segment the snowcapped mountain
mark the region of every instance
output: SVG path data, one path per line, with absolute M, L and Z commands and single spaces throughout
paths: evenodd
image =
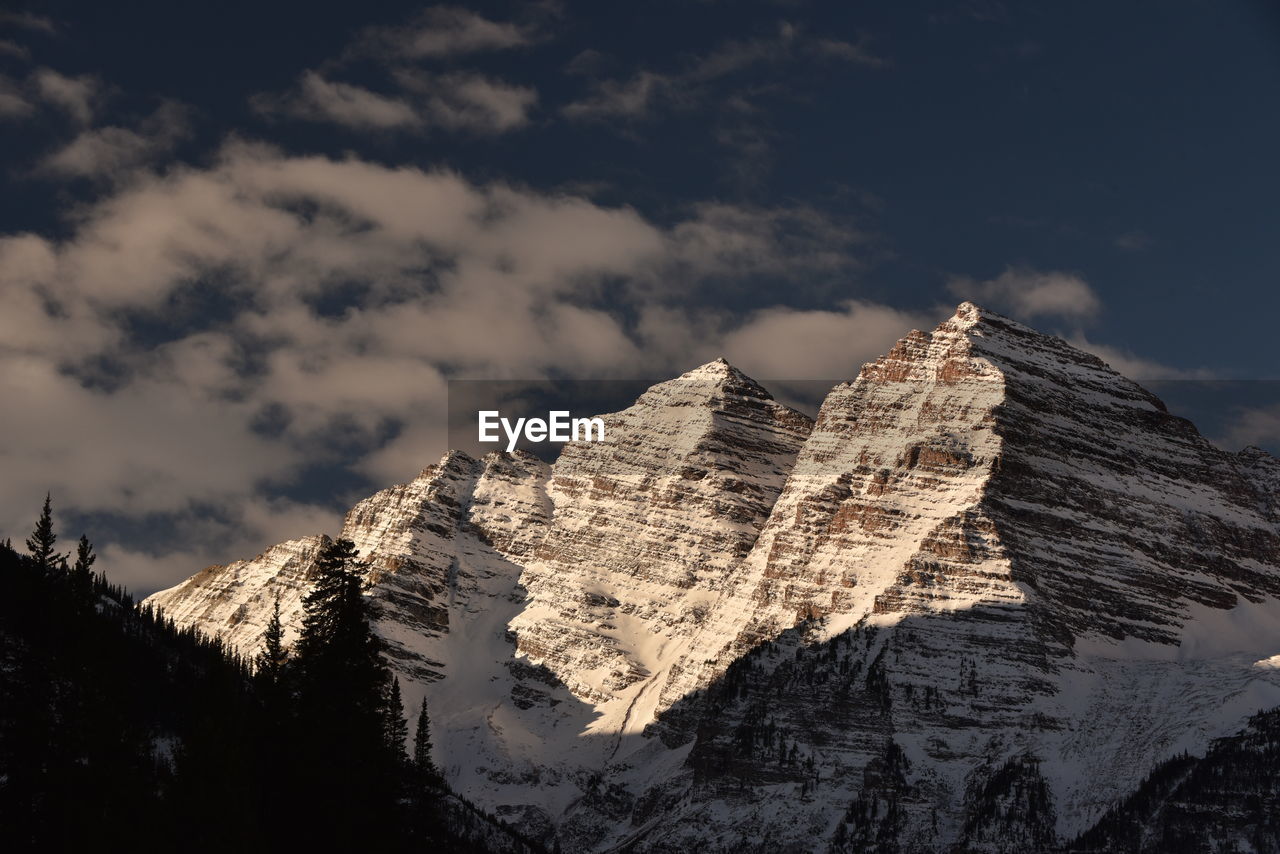
M 1085 831 L 1164 760 L 1241 730 L 1251 714 L 1280 704 L 1280 462 L 1255 449 L 1232 455 L 1215 447 L 1143 389 L 1067 343 L 966 303 L 932 333 L 914 332 L 827 396 L 816 422 L 776 402 L 756 383 L 720 360 L 649 389 L 631 408 L 606 416 L 606 442 L 570 444 L 552 466 L 524 454 L 448 455 L 410 483 L 382 491 L 352 508 L 342 531 L 372 563 L 370 597 L 411 708 L 425 692 L 432 707 L 438 763 L 460 792 L 531 834 L 557 838 L 568 850 L 1041 851 Z M 278 545 L 253 560 L 211 567 L 148 600 L 179 622 L 217 633 L 245 651 L 258 647 L 275 598 L 294 633 L 319 536 Z

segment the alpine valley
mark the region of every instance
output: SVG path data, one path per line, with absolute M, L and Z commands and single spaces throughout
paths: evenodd
M 931 333 L 915 331 L 826 397 L 815 423 L 721 360 L 649 388 L 630 408 L 604 416 L 606 441 L 568 444 L 552 465 L 518 451 L 475 458 L 453 451 L 410 482 L 381 491 L 352 508 L 341 532 L 369 563 L 367 595 L 409 710 L 428 699 L 436 763 L 454 790 L 530 837 L 571 852 L 638 851 L 1280 851 L 1280 721 L 1265 712 L 1280 705 L 1280 462 L 1256 448 L 1229 454 L 1094 356 L 967 302 Z M 147 600 L 179 625 L 198 628 L 249 654 L 259 649 L 277 600 L 290 638 L 296 638 L 315 557 L 327 538 L 317 535 L 276 545 L 254 559 L 208 568 Z

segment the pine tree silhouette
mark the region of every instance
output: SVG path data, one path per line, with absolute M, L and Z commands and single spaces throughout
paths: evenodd
M 357 560 L 358 553 L 350 539 L 329 540 L 317 556 L 313 589 L 304 600 L 303 630 L 296 648 L 298 673 L 297 712 L 302 745 L 297 791 L 309 816 L 303 844 L 335 849 L 371 847 L 371 834 L 384 833 L 388 845 L 403 823 L 399 817 L 404 747 L 397 758 L 388 748 L 387 699 L 389 671 L 381 657 L 381 643 L 372 630 L 363 589 L 363 567 Z
M 387 690 L 386 689 L 385 728 L 387 747 L 393 757 L 403 763 L 406 757 L 405 751 L 408 734 L 408 725 L 404 715 L 402 696 L 398 678 L 393 674 L 389 674 Z
M 95 602 L 93 565 L 97 558 L 92 546 L 86 535 L 82 534 L 78 542 L 76 560 L 70 574 L 73 597 L 80 608 L 86 610 L 94 607 Z
M 0 673 L 0 851 L 126 850 L 144 854 L 172 851 L 175 845 L 189 851 L 372 850 L 488 851 L 540 851 L 451 793 L 438 777 L 425 786 L 405 756 L 405 722 L 399 683 L 391 678 L 370 622 L 361 564 L 350 541 L 327 542 L 313 576 L 316 592 L 307 598 L 304 638 L 290 656 L 276 602 L 261 652 L 252 663 L 222 643 L 136 602 L 125 590 L 94 571 L 93 545 L 82 535 L 69 572 L 50 571 L 66 561 L 56 551 L 49 497 L 24 556 L 0 541 L 0 575 L 7 583 L 0 600 Z M 430 761 L 428 726 L 424 710 L 415 762 Z M 85 578 L 89 580 L 90 608 L 72 593 Z
M 28 551 L 38 568 L 47 571 L 53 568 L 57 559 L 54 550 L 54 545 L 57 539 L 52 522 L 51 495 L 47 493 L 41 514 L 31 537 L 27 539 L 26 544 Z
M 424 695 L 417 719 L 415 731 L 414 758 L 414 764 L 420 776 L 425 779 L 430 779 L 435 777 L 437 773 L 432 757 L 432 747 L 430 737 L 430 721 L 427 700 Z
M 283 644 L 284 633 L 281 619 L 279 598 L 277 595 L 273 604 L 273 611 L 265 632 L 263 649 L 257 657 L 256 671 L 272 685 L 278 685 L 282 678 L 284 669 L 288 661 L 288 653 Z

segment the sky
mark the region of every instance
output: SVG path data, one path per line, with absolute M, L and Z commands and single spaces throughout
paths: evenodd
M 967 298 L 1073 341 L 1177 400 L 1211 402 L 1213 436 L 1228 447 L 1280 444 L 1275 330 L 1280 307 L 1280 11 L 1265 2 L 738 2 L 641 3 L 34 3 L 0 12 L 0 536 L 24 537 L 49 490 L 67 542 L 86 530 L 112 577 L 144 593 L 289 538 L 337 530 L 343 510 L 374 490 L 409 479 L 443 453 L 448 379 L 671 377 L 720 355 L 758 378 L 848 379 L 911 328 L 931 328 Z

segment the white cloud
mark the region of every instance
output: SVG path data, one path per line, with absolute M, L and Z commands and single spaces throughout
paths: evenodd
M 530 112 L 537 102 L 537 93 L 533 88 L 513 85 L 475 73 L 454 73 L 437 75 L 403 72 L 396 77 L 407 92 L 415 93 L 419 102 L 419 110 L 429 125 L 447 129 L 495 134 L 513 130 L 528 124 Z
M 1092 288 L 1078 275 L 1057 271 L 1040 271 L 1028 268 L 1010 267 L 996 278 L 980 282 L 968 277 L 958 277 L 948 283 L 949 290 L 955 295 L 1011 314 L 1019 319 L 1030 320 L 1049 317 L 1082 320 L 1094 317 L 1101 309 L 1101 302 Z
M 30 58 L 30 50 L 23 45 L 11 40 L 5 39 L 0 39 L 0 55 L 6 55 L 24 61 Z
M 753 314 L 739 327 L 726 334 L 720 345 L 729 362 L 756 376 L 783 379 L 853 379 L 864 364 L 879 357 L 912 328 L 932 328 L 942 319 L 871 303 L 848 301 L 833 310 L 796 310 L 784 307 L 766 309 Z
M 524 126 L 537 99 L 536 90 L 512 85 L 474 73 L 427 74 L 422 72 L 402 70 L 394 75 L 399 88 L 396 94 L 381 94 L 363 87 L 328 80 L 315 71 L 305 72 L 294 89 L 281 95 L 260 94 L 252 99 L 253 107 L 265 114 L 287 115 L 306 120 L 338 124 L 352 129 L 375 130 L 424 130 L 433 128 L 484 134 L 498 134 Z
M 0 119 L 10 119 L 27 115 L 33 111 L 33 106 L 25 96 L 19 86 L 5 76 L 0 75 Z
M 1160 380 L 1214 379 L 1214 373 L 1206 368 L 1187 369 L 1170 366 L 1135 354 L 1123 348 L 1100 344 L 1090 341 L 1084 334 L 1078 333 L 1067 339 L 1073 346 L 1097 356 L 1119 373 L 1137 382 Z
M 756 66 L 780 66 L 785 64 L 826 59 L 852 63 L 877 68 L 887 65 L 885 61 L 873 55 L 863 42 L 854 43 L 812 36 L 794 24 L 782 22 L 772 36 L 746 40 L 729 40 L 708 52 L 692 58 L 678 68 L 660 72 L 641 68 L 627 77 L 596 80 L 587 95 L 563 107 L 562 113 L 570 119 L 587 120 L 615 118 L 638 119 L 651 117 L 661 108 L 689 109 L 699 107 L 720 96 L 717 83 Z M 747 92 L 739 91 L 723 100 L 754 109 Z M 598 58 L 589 54 L 592 62 Z
M 411 60 L 449 58 L 481 52 L 504 50 L 531 44 L 534 36 L 528 28 L 511 22 L 494 21 L 466 8 L 451 6 L 434 6 L 427 9 L 405 25 L 376 27 L 366 31 L 353 50 L 360 54 Z
M 99 558 L 96 568 L 107 572 L 113 582 L 122 584 L 140 597 L 178 583 L 204 567 L 239 559 L 248 559 L 262 552 L 263 544 L 273 544 L 320 533 L 337 534 L 342 524 L 341 512 L 325 507 L 282 500 L 249 499 L 238 506 L 230 517 L 213 518 L 198 511 L 188 513 L 173 523 L 181 530 L 187 544 L 182 550 L 129 548 L 116 543 L 107 543 L 98 548 Z M 80 532 L 67 531 L 59 537 L 77 538 Z M 55 506 L 55 526 L 58 520 Z
M 875 54 L 870 50 L 865 39 L 854 42 L 820 38 L 814 41 L 814 47 L 818 52 L 847 61 L 875 68 L 882 68 L 888 66 L 888 61 L 882 57 Z
M 209 167 L 127 172 L 99 200 L 78 212 L 65 239 L 13 234 L 0 241 L 0 397 L 17 402 L 0 414 L 0 456 L 7 476 L 0 488 L 0 521 L 6 534 L 26 530 L 32 497 L 51 489 L 63 507 L 142 518 L 161 512 L 188 526 L 219 525 L 316 462 L 334 461 L 334 437 L 357 449 L 349 464 L 381 484 L 411 476 L 443 452 L 445 370 L 496 378 L 590 371 L 598 377 L 659 374 L 689 367 L 690 341 L 746 355 L 753 330 L 783 321 L 769 313 L 746 319 L 722 315 L 705 324 L 674 308 L 658 323 L 662 305 L 709 276 L 805 277 L 854 266 L 850 234 L 808 210 L 701 205 L 675 226 L 658 226 L 627 207 L 604 207 L 583 198 L 471 181 L 446 171 L 393 168 L 352 158 L 294 157 L 265 146 L 231 142 Z M 221 547 L 192 545 L 184 557 L 153 555 L 153 568 L 236 557 L 301 532 L 264 522 Z M 198 314 L 175 316 L 193 282 L 218 291 L 236 310 L 213 324 Z M 156 347 L 130 338 L 129 317 L 173 325 L 173 340 Z M 310 301 L 343 287 L 356 289 L 347 311 L 321 315 Z M 866 329 L 855 319 L 845 328 L 854 336 Z
M 83 130 L 67 145 L 46 157 L 40 165 L 45 171 L 62 176 L 112 179 L 167 152 L 188 133 L 186 111 L 175 103 L 165 103 L 135 128 L 108 126 Z
M 363 87 L 327 80 L 317 72 L 306 71 L 294 89 L 282 95 L 257 95 L 252 102 L 254 107 L 264 114 L 283 114 L 306 120 L 328 122 L 352 128 L 381 130 L 420 126 L 421 118 L 413 106 L 401 97 L 382 95 Z
M 649 71 L 641 71 L 624 80 L 608 79 L 598 81 L 590 95 L 568 104 L 562 110 L 563 114 L 570 119 L 586 119 L 615 117 L 634 118 L 645 116 L 660 98 L 667 98 L 675 87 L 676 77 Z
M 179 508 L 193 502 L 219 503 L 244 495 L 254 479 L 285 471 L 298 460 L 288 450 L 254 435 L 249 428 L 253 405 L 195 394 L 177 384 L 142 376 L 112 393 L 85 388 L 51 361 L 30 355 L 6 355 L 0 375 L 0 398 L 22 405 L 7 405 L 0 417 L 0 463 L 6 473 L 6 502 L 30 503 L 30 496 L 51 489 L 65 505 L 139 515 Z
M 1114 245 L 1122 249 L 1130 251 L 1140 251 L 1149 248 L 1154 242 L 1152 238 L 1144 231 L 1139 229 L 1126 232 L 1117 236 L 1114 241 Z
M 854 250 L 869 239 L 864 233 L 849 225 L 835 220 L 809 206 L 764 207 L 718 203 L 701 203 L 694 208 L 696 215 L 672 228 L 673 258 L 701 271 L 725 274 L 769 273 L 780 275 L 826 273 L 851 270 L 858 266 Z
M 63 110 L 76 121 L 81 124 L 89 124 L 92 120 L 104 90 L 101 83 L 94 75 L 68 76 L 49 68 L 43 68 L 36 71 L 33 77 L 34 87 L 42 99 Z
M 52 34 L 58 31 L 52 19 L 29 12 L 18 13 L 12 12 L 0 12 L 0 24 L 6 24 L 29 30 Z
M 1273 448 L 1280 447 L 1280 406 L 1245 408 L 1237 411 L 1221 437 L 1215 437 L 1215 442 L 1228 449 L 1237 450 L 1248 446 L 1267 447 Z

